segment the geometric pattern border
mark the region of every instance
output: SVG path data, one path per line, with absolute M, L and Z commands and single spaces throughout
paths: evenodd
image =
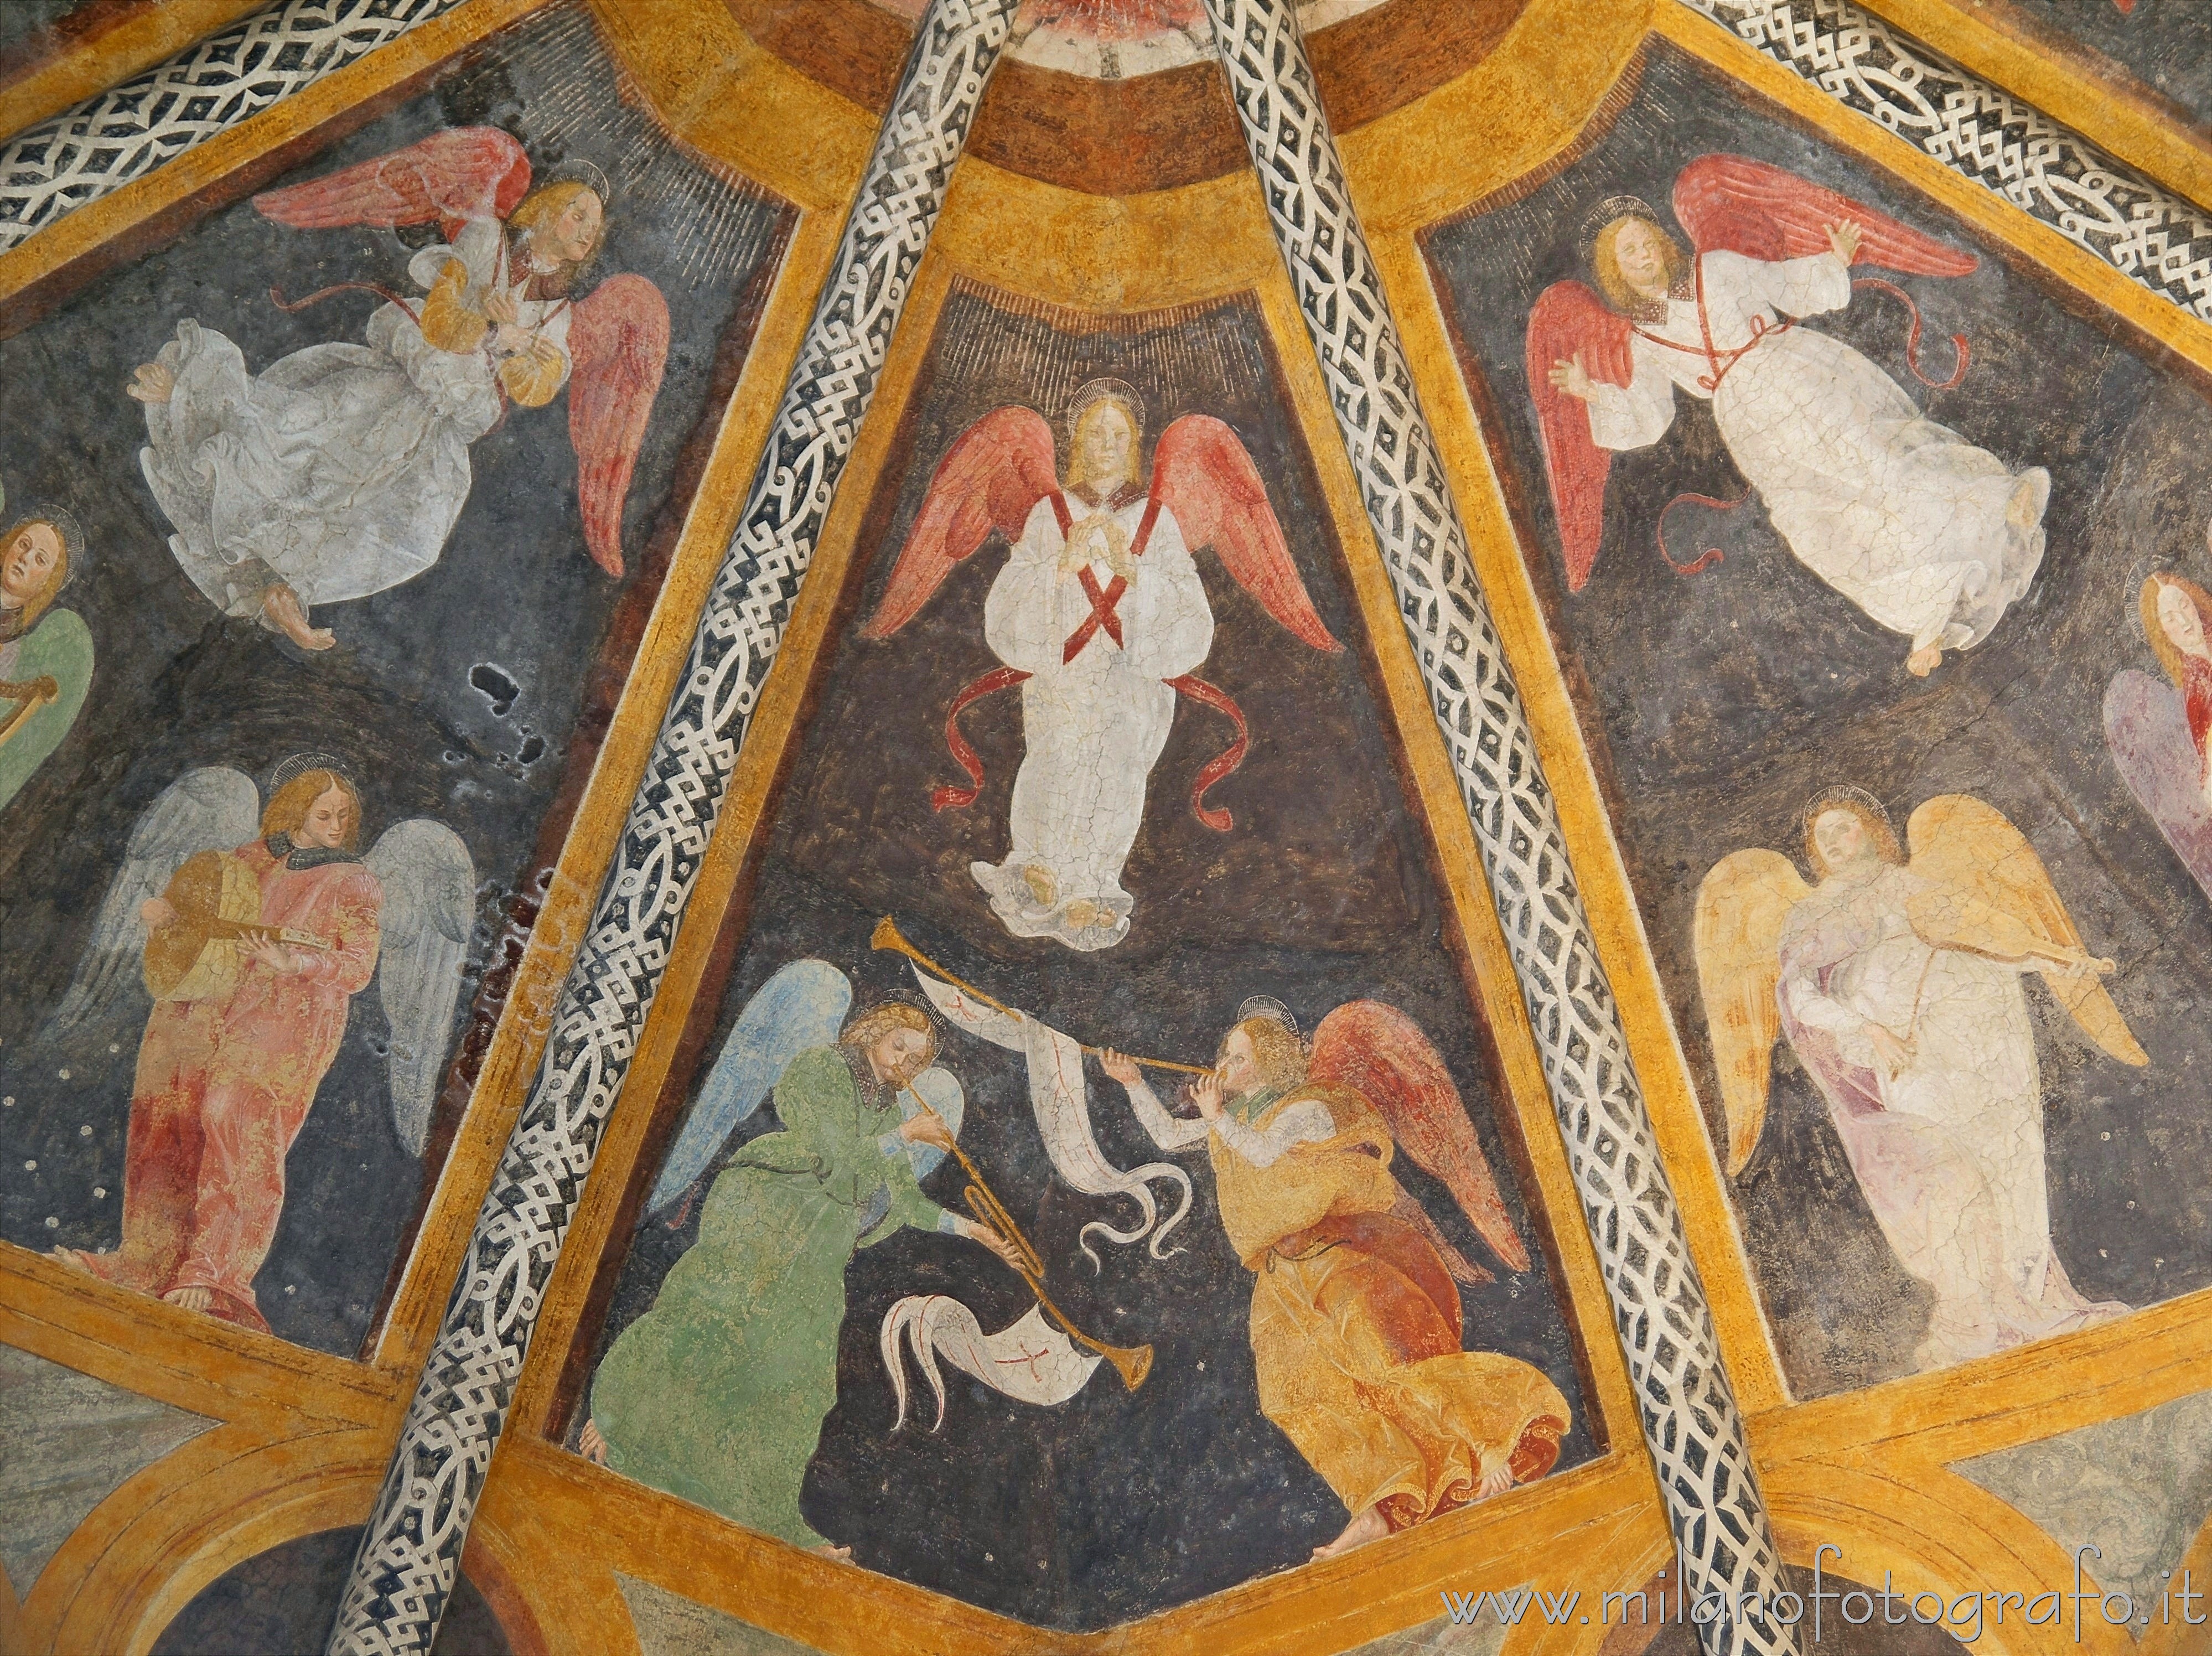
M 333 1656 L 422 1656 L 429 1650 L 454 1586 L 464 1543 L 561 1249 L 672 954 L 750 724 L 973 119 L 1010 27 L 1018 0 L 931 0 L 862 180 L 761 457 L 577 957 L 562 986 L 545 1052 L 491 1183 L 346 1586 L 329 1647 Z
M 1714 1595 L 1729 1609 L 1698 1631 L 1707 1656 L 1778 1656 L 1797 1649 L 1795 1632 L 1764 1614 L 1786 1586 L 1710 1310 L 1578 887 L 1528 720 L 1468 550 L 1467 538 L 1322 107 L 1291 0 L 1207 0 L 1217 45 L 1275 233 L 1459 786 L 1539 1049 L 1553 1110 L 1601 1274 L 1692 1602 Z M 1755 1595 L 1758 1610 L 1733 1614 Z
M 2083 137 L 1845 0 L 1678 0 L 1844 106 L 1907 141 L 1948 168 L 2065 236 L 2148 291 L 2203 320 L 2212 320 L 2212 217 L 2182 198 L 2155 186 Z

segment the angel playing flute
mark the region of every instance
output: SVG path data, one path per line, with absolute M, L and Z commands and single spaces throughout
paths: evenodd
M 175 528 L 170 550 L 210 602 L 234 616 L 256 616 L 305 649 L 328 649 L 333 635 L 308 620 L 313 606 L 364 597 L 418 576 L 439 559 L 472 486 L 469 447 L 502 420 L 509 406 L 542 407 L 567 387 L 586 547 L 608 574 L 620 575 L 624 498 L 665 361 L 670 321 L 663 295 L 644 277 L 620 274 L 580 297 L 574 289 L 604 240 L 607 186 L 595 168 L 538 186 L 520 143 L 495 128 L 441 131 L 397 153 L 254 198 L 264 216 L 297 228 L 439 223 L 446 240 L 416 253 L 408 266 L 419 301 L 360 283 L 323 290 L 289 309 L 360 286 L 383 295 L 362 344 L 311 345 L 252 375 L 236 344 L 189 318 L 127 389 L 145 407 L 150 444 L 141 454 L 146 479 Z

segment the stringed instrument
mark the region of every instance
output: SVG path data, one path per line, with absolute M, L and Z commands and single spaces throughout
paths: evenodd
M 5 744 L 38 710 L 57 700 L 59 695 L 59 683 L 51 676 L 43 675 L 32 679 L 15 681 L 0 679 L 0 702 L 15 704 L 0 720 L 0 744 Z
M 233 854 L 210 850 L 189 858 L 171 878 L 162 897 L 176 911 L 175 920 L 150 932 L 143 958 L 145 986 L 156 1001 L 189 1001 L 226 996 L 235 989 L 245 957 L 245 946 L 262 941 L 319 950 L 330 949 L 330 942 L 303 931 L 260 923 L 261 886 L 254 872 Z

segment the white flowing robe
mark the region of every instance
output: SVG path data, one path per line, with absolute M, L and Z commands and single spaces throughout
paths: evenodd
M 252 376 L 232 340 L 186 318 L 158 357 L 176 376 L 171 399 L 145 408 L 151 444 L 142 450 L 142 469 L 176 531 L 169 544 L 180 565 L 210 602 L 234 616 L 257 613 L 269 585 L 281 579 L 308 606 L 365 597 L 415 577 L 436 562 L 471 490 L 470 445 L 497 423 L 502 407 L 495 363 L 487 349 L 460 354 L 434 348 L 404 307 L 387 301 L 371 314 L 363 346 L 337 341 L 305 348 Z M 470 222 L 451 247 L 437 245 L 415 255 L 409 275 L 426 292 L 456 257 L 470 272 L 465 301 L 477 311 L 494 290 L 516 299 L 518 324 L 560 350 L 566 380 L 570 310 L 566 302 L 523 300 L 530 271 L 503 254 L 503 226 L 486 219 Z
M 1631 450 L 1656 442 L 1674 420 L 1676 387 L 1711 401 L 1720 435 L 1793 555 L 1876 622 L 1924 646 L 1965 649 L 1984 638 L 2009 605 L 2027 592 L 2043 555 L 2049 475 L 2039 467 L 2014 474 L 1996 458 L 1926 417 L 1903 389 L 1876 365 L 1837 338 L 1781 321 L 1841 310 L 1852 297 L 1849 267 L 1832 253 L 1776 264 L 1716 251 L 1700 256 L 1705 320 L 1723 372 L 1716 390 L 1697 298 L 1668 300 L 1665 321 L 1642 324 L 1632 338 L 1632 378 L 1627 387 L 1597 383 L 1588 405 L 1593 441 L 1607 450 Z
M 1010 854 L 1000 865 L 976 861 L 970 869 L 1010 932 L 1018 936 L 1050 936 L 1079 951 L 1109 947 L 1126 935 L 1134 901 L 1119 880 L 1142 820 L 1148 776 L 1170 734 L 1177 693 L 1164 682 L 1194 670 L 1210 652 L 1213 620 L 1194 559 L 1171 512 L 1163 507 L 1116 606 L 1121 641 L 1098 628 L 1072 661 L 1063 661 L 1064 648 L 1093 611 L 1077 569 L 1062 569 L 1064 538 L 1050 497 L 1037 504 L 986 600 L 986 639 L 1002 663 L 1031 675 L 1022 686 L 1025 752 L 1012 795 Z M 1141 495 L 1109 516 L 1133 543 L 1146 508 Z M 1071 495 L 1067 502 L 1079 540 L 1092 510 Z M 1087 566 L 1102 590 L 1111 587 L 1115 572 L 1099 557 Z M 1049 901 L 1024 877 L 1030 868 L 1042 871 Z
M 2124 1304 L 2088 1301 L 2073 1288 L 2051 1239 L 2039 1068 L 2021 976 L 2033 965 L 1960 947 L 1932 947 L 1917 934 L 1907 905 L 1936 889 L 1905 868 L 1891 867 L 1856 885 L 1831 878 L 1790 912 L 1780 946 L 1779 1009 L 1793 1046 L 1822 1091 L 1862 1190 L 1902 1265 L 1934 1291 L 1935 1304 L 1916 1367 L 1936 1368 L 2125 1312 Z M 1870 1031 L 1877 1025 L 1911 1044 L 1910 1062 L 1893 1078 L 1875 1050 Z

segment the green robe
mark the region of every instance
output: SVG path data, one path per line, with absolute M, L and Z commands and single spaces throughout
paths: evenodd
M 805 1051 L 787 1067 L 773 1096 L 784 1130 L 750 1141 L 714 1183 L 703 1207 L 698 1240 L 666 1275 L 653 1308 L 617 1337 L 593 1380 L 591 1410 L 614 1470 L 801 1547 L 823 1542 L 799 1515 L 800 1489 L 825 1417 L 836 1403 L 838 1339 L 846 1309 L 844 1271 L 857 1246 L 873 1245 L 905 1227 L 937 1229 L 944 1210 L 921 1192 L 904 1148 L 888 1153 L 878 1140 L 903 1122 L 894 1095 L 869 1079 L 860 1082 L 838 1047 Z M 864 1239 L 858 1228 L 885 1187 L 890 1209 Z
M 68 733 L 83 707 L 93 672 L 94 650 L 89 628 L 73 611 L 52 609 L 15 645 L 12 655 L 0 644 L 0 679 L 23 681 L 49 675 L 58 682 L 58 697 L 31 715 L 0 748 L 0 807 L 4 807 Z M 14 711 L 16 704 L 0 701 L 0 721 Z

